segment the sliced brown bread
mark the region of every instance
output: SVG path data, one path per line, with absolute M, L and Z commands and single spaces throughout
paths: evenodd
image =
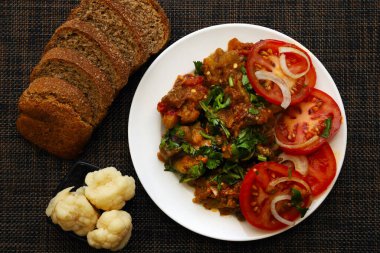
M 73 109 L 85 123 L 91 124 L 92 122 L 93 114 L 90 103 L 86 97 L 81 90 L 74 86 L 61 79 L 53 77 L 42 77 L 34 80 L 30 85 L 23 93 L 20 99 L 20 103 L 22 101 L 33 100 L 36 102 L 41 102 L 44 100 L 48 100 L 52 101 L 54 100 L 58 103 L 72 107 Z M 23 107 L 20 112 L 27 114 L 29 110 L 34 110 L 31 108 Z
M 106 113 L 108 108 L 112 102 L 114 97 L 114 92 L 105 75 L 86 58 L 76 51 L 71 49 L 63 48 L 53 48 L 44 54 L 40 62 L 33 70 L 30 77 L 31 82 L 40 77 L 56 77 L 62 79 L 75 86 L 83 92 L 90 102 L 94 117 L 92 121 L 92 125 L 97 125 L 102 120 Z
M 157 1 L 153 0 L 112 0 L 115 2 L 119 2 L 123 7 L 123 14 L 135 28 L 138 32 L 142 39 L 143 45 L 145 51 L 149 52 L 149 56 L 150 55 L 154 54 L 161 50 L 168 41 L 170 33 L 169 21 L 165 13 Z
M 147 58 L 148 54 L 143 49 L 141 41 L 135 28 L 130 25 L 128 21 L 124 19 L 120 12 L 122 8 L 111 0 L 82 0 L 80 6 L 73 10 L 69 18 L 70 19 L 78 18 L 83 21 L 90 23 L 105 34 L 110 41 L 116 45 L 122 54 L 126 62 L 130 64 L 132 71 L 136 70 Z
M 91 116 L 87 99 L 80 90 L 62 80 L 55 78 L 37 78 L 20 97 L 19 106 L 20 115 L 16 122 L 17 129 L 25 138 L 40 147 L 60 157 L 67 159 L 72 159 L 82 152 L 84 147 L 92 135 L 93 127 L 85 121 Z
M 120 52 L 116 46 L 108 40 L 104 34 L 93 26 L 86 22 L 84 22 L 78 19 L 73 19 L 65 23 L 56 30 L 53 36 L 45 48 L 45 52 L 46 52 L 55 47 L 67 48 L 76 50 L 88 59 L 96 66 L 105 73 L 116 94 L 126 83 L 130 72 L 128 64 L 123 59 Z

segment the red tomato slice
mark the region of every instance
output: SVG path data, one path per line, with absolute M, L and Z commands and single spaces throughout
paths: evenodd
M 246 64 L 246 68 L 249 80 L 257 94 L 263 97 L 268 101 L 276 105 L 280 105 L 283 99 L 283 95 L 278 85 L 270 81 L 258 80 L 255 74 L 256 71 L 263 70 L 271 72 L 281 79 L 285 80 L 291 93 L 291 101 L 290 105 L 296 104 L 302 101 L 310 92 L 315 85 L 316 81 L 316 73 L 314 67 L 310 58 L 305 51 L 292 44 L 275 40 L 262 40 L 255 44 L 248 57 Z M 279 47 L 288 47 L 296 49 L 305 54 L 309 60 L 310 64 L 310 68 L 308 72 L 298 79 L 294 79 L 286 75 L 281 68 L 280 63 L 280 58 Z M 304 57 L 294 53 L 285 53 L 286 57 L 286 62 L 289 70 L 295 75 L 307 70 L 307 62 Z
M 242 183 L 241 189 L 239 197 L 241 211 L 243 215 L 250 224 L 261 229 L 272 230 L 277 230 L 287 226 L 274 218 L 271 212 L 271 201 L 277 196 L 286 194 L 291 195 L 291 188 L 299 190 L 303 199 L 302 208 L 310 207 L 311 201 L 311 193 L 307 191 L 303 185 L 293 181 L 281 182 L 274 187 L 270 187 L 270 182 L 281 177 L 288 177 L 288 167 L 274 162 L 264 162 L 255 165 L 253 168 L 248 171 Z M 276 203 L 276 210 L 282 218 L 291 221 L 295 220 L 301 215 L 294 206 L 289 206 L 290 201 L 286 200 Z M 292 171 L 291 177 L 302 179 L 302 177 L 297 171 Z
M 309 96 L 300 103 L 292 106 L 285 110 L 276 121 L 275 132 L 279 145 L 284 152 L 292 154 L 309 154 L 315 151 L 334 136 L 340 127 L 342 119 L 341 113 L 338 105 L 329 95 L 319 90 L 313 88 Z M 331 119 L 330 129 L 328 132 L 328 125 L 326 119 Z M 326 135 L 327 130 L 327 135 L 323 137 L 325 131 Z
M 320 147 L 317 151 L 307 156 L 308 161 L 309 165 L 308 170 L 308 174 L 303 179 L 308 183 L 311 188 L 313 196 L 316 196 L 323 192 L 330 185 L 334 178 L 336 174 L 336 160 L 332 150 L 329 144 L 326 143 Z

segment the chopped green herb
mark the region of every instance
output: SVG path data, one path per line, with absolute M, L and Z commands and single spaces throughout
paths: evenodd
M 226 126 L 224 122 L 218 118 L 218 117 L 211 108 L 208 107 L 204 102 L 205 101 L 198 102 L 205 113 L 205 115 L 209 123 L 213 126 L 218 126 L 222 129 L 228 139 L 230 137 L 230 133 Z
M 220 94 L 216 97 L 214 102 L 213 107 L 216 110 L 214 111 L 218 111 L 227 107 L 231 104 L 231 101 L 229 97 L 227 97 L 227 98 L 223 103 L 224 98 L 224 94 L 222 93 Z
M 214 137 L 205 133 L 204 131 L 200 131 L 200 135 L 206 139 L 213 140 L 214 140 Z
M 195 73 L 197 75 L 203 75 L 203 73 L 202 69 L 203 63 L 200 61 L 193 61 L 195 68 L 194 74 Z
M 325 127 L 323 133 L 322 132 L 321 137 L 326 138 L 328 138 L 330 136 L 331 126 L 332 120 L 331 118 L 327 118 L 324 123 L 325 123 Z
M 303 201 L 303 199 L 300 191 L 294 188 L 291 188 L 291 202 L 292 206 L 296 208 L 301 215 L 301 219 L 305 215 L 308 209 L 309 208 L 303 208 L 301 205 Z
M 255 115 L 259 114 L 259 110 L 253 107 L 249 108 L 248 112 L 251 114 Z
M 242 77 L 242 84 L 245 86 L 249 84 L 250 84 L 250 82 L 247 75 L 245 73 Z
M 255 172 L 256 175 L 259 175 L 259 171 L 257 169 Z
M 215 112 L 228 107 L 231 103 L 231 99 L 227 96 L 225 96 L 225 95 L 222 88 L 219 86 L 214 86 L 210 91 L 208 94 L 207 99 L 204 100 L 204 103 L 209 106 L 210 104 L 215 111 Z
M 254 94 L 250 94 L 250 102 L 253 103 L 258 102 L 258 97 Z
M 214 149 L 213 147 L 207 146 L 203 146 L 198 150 L 197 154 L 200 155 L 205 156 L 208 158 L 206 164 L 205 164 L 207 168 L 211 170 L 215 169 L 220 166 L 223 160 L 223 158 L 222 153 L 215 150 Z
M 182 176 L 180 180 L 181 183 L 185 183 L 196 179 L 203 175 L 206 171 L 205 167 L 204 167 L 202 162 L 198 163 L 200 164 L 193 165 L 188 171 L 187 174 Z
M 245 75 L 247 74 L 246 69 L 243 65 L 241 68 L 241 72 Z
M 242 180 L 244 177 L 244 169 L 237 164 L 232 162 L 229 162 L 225 163 L 220 174 L 217 175 L 210 180 L 215 181 L 218 183 L 218 190 L 221 190 L 221 186 L 222 182 L 223 182 L 229 185 L 233 185 L 238 182 Z
M 182 143 L 181 147 L 184 152 L 192 156 L 194 156 L 195 155 L 197 151 L 193 146 L 186 142 Z
M 263 162 L 267 161 L 267 157 L 260 154 L 257 156 L 258 160 Z
M 246 157 L 251 157 L 253 152 L 255 152 L 256 146 L 257 144 L 262 143 L 265 141 L 265 137 L 261 135 L 255 127 L 248 127 L 242 130 L 241 130 L 238 136 L 234 141 L 231 146 L 231 150 L 233 155 L 236 159 L 241 160 L 248 158 Z
M 232 87 L 234 86 L 234 82 L 232 76 L 230 76 L 228 80 L 229 82 L 229 86 Z
M 164 171 L 169 171 L 175 173 L 177 172 L 174 167 L 173 167 L 171 163 L 165 163 L 164 166 L 165 167 Z

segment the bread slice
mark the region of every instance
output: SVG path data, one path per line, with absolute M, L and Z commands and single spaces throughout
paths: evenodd
M 20 98 L 19 103 L 19 107 L 20 115 L 16 122 L 17 129 L 26 139 L 53 154 L 65 159 L 72 159 L 82 152 L 84 147 L 92 135 L 93 130 L 93 126 L 86 122 L 87 118 L 91 116 L 91 111 L 89 110 L 88 101 L 80 90 L 62 80 L 55 78 L 45 78 L 37 78 L 24 92 Z
M 99 68 L 107 77 L 112 86 L 115 93 L 118 93 L 119 91 L 127 82 L 130 70 L 129 71 L 129 66 L 123 59 L 120 52 L 116 46 L 108 40 L 104 34 L 88 23 L 78 19 L 74 19 L 65 23 L 56 30 L 53 36 L 45 48 L 45 53 L 51 49 L 56 47 L 74 49 L 90 60 L 92 64 Z
M 44 54 L 40 62 L 33 70 L 30 77 L 31 82 L 40 77 L 56 77 L 62 79 L 81 90 L 90 102 L 94 117 L 91 122 L 91 125 L 97 125 L 104 117 L 114 97 L 114 92 L 105 75 L 86 58 L 76 51 L 71 49 L 61 48 L 53 48 Z
M 170 28 L 169 21 L 164 11 L 156 0 L 112 0 L 115 2 L 119 2 L 123 7 L 123 14 L 129 21 L 134 27 L 137 31 L 142 39 L 143 45 L 145 51 L 149 52 L 149 55 L 155 54 L 163 48 L 168 41 L 170 34 Z
M 143 49 L 139 36 L 135 29 L 129 24 L 128 20 L 124 19 L 120 12 L 122 9 L 119 5 L 111 0 L 82 0 L 80 6 L 73 10 L 68 20 L 78 18 L 83 21 L 88 22 L 104 33 L 111 42 L 116 45 L 122 54 L 125 61 L 129 63 L 132 71 L 134 71 L 147 59 L 148 55 Z
M 38 102 L 42 102 L 45 100 L 56 101 L 56 103 L 67 105 L 73 108 L 73 109 L 85 123 L 90 124 L 93 117 L 93 112 L 92 112 L 90 103 L 86 97 L 81 90 L 74 86 L 61 79 L 53 77 L 42 77 L 34 80 L 29 86 L 23 93 L 20 99 L 20 104 L 22 104 L 22 101 L 31 100 Z M 28 114 L 29 109 L 33 111 L 33 108 L 29 108 L 23 107 L 22 113 Z

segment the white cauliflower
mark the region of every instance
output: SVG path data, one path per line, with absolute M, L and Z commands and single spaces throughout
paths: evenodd
M 127 176 L 123 176 L 116 168 L 112 167 L 108 167 L 94 172 L 88 173 L 85 179 L 87 186 L 85 189 L 85 195 L 90 202 L 96 207 L 103 210 L 118 210 L 122 208 L 126 204 L 124 203 L 134 197 L 135 193 L 135 180 L 131 177 Z
M 74 187 L 70 187 L 63 190 L 56 195 L 50 202 L 46 210 L 46 215 L 51 218 L 53 223 L 58 224 L 63 230 L 68 231 L 72 231 L 80 236 L 85 236 L 90 231 L 94 229 L 99 216 L 97 212 L 94 208 L 85 197 L 83 188 L 79 188 L 76 192 L 69 192 Z
M 104 212 L 100 217 L 97 223 L 97 229 L 92 231 L 87 234 L 87 240 L 90 246 L 98 249 L 102 248 L 111 250 L 116 251 L 122 249 L 128 242 L 131 236 L 132 230 L 132 219 L 129 213 L 121 210 L 113 210 Z

